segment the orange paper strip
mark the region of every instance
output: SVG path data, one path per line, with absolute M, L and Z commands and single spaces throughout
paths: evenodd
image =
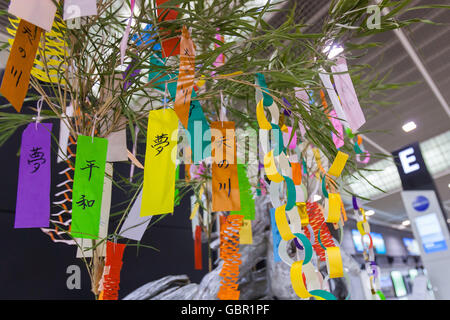
M 22 19 L 20 22 L 6 66 L 0 92 L 11 104 L 17 112 L 20 112 L 29 87 L 31 70 L 33 66 L 42 31 L 42 29 Z
M 211 122 L 211 134 L 212 140 L 211 144 L 213 161 L 212 168 L 212 206 L 213 212 L 222 211 L 241 211 L 236 152 L 235 126 L 234 122 Z
M 302 181 L 302 171 L 301 173 L 302 168 L 300 163 L 296 163 L 292 162 L 291 164 L 292 170 L 292 176 L 294 184 L 295 185 L 301 185 Z
M 188 122 L 192 92 L 194 83 L 195 71 L 195 51 L 193 43 L 188 30 L 185 26 L 183 26 L 181 42 L 180 61 L 180 65 L 174 109 L 177 115 L 185 129 L 188 129 Z

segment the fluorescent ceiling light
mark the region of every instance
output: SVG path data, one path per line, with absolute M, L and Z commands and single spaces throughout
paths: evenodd
M 373 210 L 369 210 L 365 211 L 365 213 L 366 216 L 371 216 L 375 214 L 375 211 Z
M 402 225 L 405 226 L 409 226 L 410 224 L 410 220 L 406 220 L 402 222 Z
M 414 121 L 412 121 L 405 123 L 402 127 L 402 128 L 405 132 L 409 132 L 413 130 L 417 127 Z

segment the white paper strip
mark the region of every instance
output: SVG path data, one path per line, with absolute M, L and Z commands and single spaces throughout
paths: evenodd
M 66 113 L 61 117 L 64 119 L 60 120 L 60 124 L 59 145 L 57 160 L 57 163 L 68 160 L 67 159 L 67 148 L 69 139 L 70 131 L 67 125 L 68 118 L 72 117 L 73 115 L 73 108 L 71 105 L 66 108 Z
M 128 161 L 128 156 L 126 140 L 126 129 L 110 133 L 107 138 L 108 142 L 107 161 L 110 162 Z
M 12 0 L 8 11 L 9 13 L 27 21 L 47 31 L 51 31 L 56 12 L 56 7 L 51 0 Z
M 77 18 L 86 16 L 90 16 L 97 15 L 97 5 L 96 0 L 64 0 L 64 10 L 63 19 L 65 20 Z
M 334 74 L 333 76 L 337 91 L 342 102 L 343 110 L 346 116 L 346 119 L 352 131 L 355 132 L 366 122 L 364 115 L 362 111 L 350 76 L 348 71 L 347 64 L 345 58 L 340 57 L 337 62 L 337 65 L 331 67 L 333 73 L 347 72 L 343 74 Z
M 332 103 L 333 107 L 337 114 L 338 118 L 342 119 L 346 121 L 347 121 L 346 115 L 345 114 L 342 108 L 342 106 L 334 88 L 332 84 L 330 76 L 326 74 L 324 69 L 320 67 L 319 71 L 319 75 L 323 84 L 326 89 Z
M 140 217 L 140 212 L 142 200 L 142 189 L 141 189 L 123 225 L 119 233 L 120 236 L 133 240 L 140 241 L 147 228 L 147 227 L 151 220 L 153 216 L 148 216 Z

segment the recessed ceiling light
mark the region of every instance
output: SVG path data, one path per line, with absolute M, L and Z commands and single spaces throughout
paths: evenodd
M 402 225 L 405 226 L 409 226 L 410 224 L 410 220 L 406 220 L 402 222 Z
M 371 216 L 375 214 L 375 211 L 373 210 L 369 210 L 365 211 L 365 213 L 366 216 Z
M 414 121 L 412 121 L 405 123 L 402 127 L 402 128 L 405 132 L 409 132 L 413 130 L 417 127 Z
M 313 196 L 313 202 L 319 201 L 323 198 L 321 196 L 316 194 L 316 195 Z
M 449 189 L 450 187 L 450 182 L 448 185 Z

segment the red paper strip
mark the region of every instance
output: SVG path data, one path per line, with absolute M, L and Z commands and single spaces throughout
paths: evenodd
M 123 263 L 122 260 L 124 251 L 126 244 L 115 243 L 108 241 L 107 243 L 106 252 L 105 269 L 103 277 L 103 283 L 102 300 L 118 300 L 118 295 L 120 280 L 120 274 Z
M 161 42 L 162 46 L 162 54 L 164 58 L 171 56 L 175 56 L 180 54 L 180 38 L 179 36 L 168 38 L 166 38 L 171 33 L 164 32 L 164 28 L 160 28 L 160 37 L 164 38 Z M 179 12 L 177 10 L 165 8 L 159 7 L 170 0 L 156 0 L 158 22 L 174 20 L 177 18 Z
M 196 226 L 195 235 L 194 249 L 195 251 L 195 270 L 202 270 L 202 245 L 201 238 L 202 230 L 200 226 L 198 225 Z

